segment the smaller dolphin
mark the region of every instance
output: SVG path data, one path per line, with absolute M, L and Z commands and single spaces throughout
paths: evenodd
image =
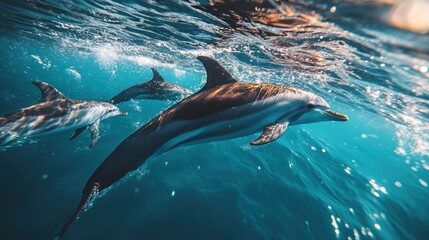
M 159 73 L 156 69 L 152 68 L 151 69 L 153 73 L 153 77 L 150 81 L 135 85 L 121 92 L 112 98 L 110 101 L 112 104 L 116 104 L 134 99 L 141 99 L 164 100 L 179 100 L 184 98 L 192 94 L 189 90 L 174 84 L 167 82 Z
M 48 84 L 43 82 L 35 81 L 33 84 L 38 87 L 41 92 L 42 96 L 38 103 L 30 107 L 24 108 L 5 116 L 0 117 L 0 145 L 5 145 L 10 143 L 19 138 L 24 138 L 33 135 L 62 131 L 70 129 L 77 129 L 72 138 L 76 137 L 88 127 L 91 134 L 91 141 L 90 148 L 94 147 L 99 138 L 99 127 L 100 121 L 115 116 L 128 114 L 125 112 L 121 112 L 117 106 L 105 102 L 74 100 L 67 98 L 55 88 Z

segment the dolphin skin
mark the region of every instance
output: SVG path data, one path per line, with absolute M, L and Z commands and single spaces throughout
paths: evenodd
M 261 132 L 263 133 L 249 144 L 256 145 L 266 144 L 280 138 L 288 126 L 321 121 L 347 121 L 348 117 L 343 114 L 333 111 L 325 100 L 313 93 L 293 87 L 271 84 L 242 83 L 235 80 L 227 70 L 212 58 L 199 56 L 198 60 L 202 62 L 207 72 L 207 81 L 204 87 L 198 92 L 185 99 L 163 112 L 127 138 L 116 148 L 94 172 L 86 184 L 78 207 L 59 233 L 60 238 L 65 233 L 71 224 L 85 208 L 90 200 L 102 190 L 110 186 L 132 171 L 137 169 L 144 163 L 173 148 L 205 142 L 209 142 L 242 137 Z
M 88 127 L 91 133 L 91 141 L 90 148 L 94 147 L 99 138 L 99 127 L 100 121 L 118 115 L 126 115 L 126 113 L 120 111 L 118 107 L 106 102 L 74 100 L 66 98 L 61 92 L 47 83 L 35 81 L 33 84 L 38 87 L 41 92 L 42 96 L 38 103 L 32 106 L 20 110 L 5 116 L 0 117 L 0 145 L 5 145 L 10 143 L 19 138 L 25 138 L 29 136 L 34 135 L 63 131 L 70 129 L 77 129 L 72 138 L 76 137 Z
M 135 85 L 121 92 L 112 98 L 110 101 L 113 104 L 118 104 L 122 102 L 128 101 L 132 99 L 141 99 L 164 100 L 179 100 L 184 98 L 192 94 L 189 90 L 174 84 L 167 82 L 159 73 L 156 69 L 152 68 L 151 69 L 153 73 L 153 77 L 150 81 Z

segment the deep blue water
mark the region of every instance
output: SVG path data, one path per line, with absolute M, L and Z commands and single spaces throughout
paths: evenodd
M 108 190 L 73 224 L 63 239 L 429 239 L 429 35 L 395 28 L 384 18 L 393 6 L 385 3 L 350 1 L 340 4 L 336 1 L 280 3 L 276 1 L 253 3 L 249 1 L 47 1 L 1 1 L 0 6 L 0 116 L 37 103 L 40 93 L 30 82 L 36 80 L 48 82 L 72 99 L 107 100 L 123 89 L 152 78 L 150 67 L 157 68 L 166 80 L 195 91 L 203 86 L 205 79 L 204 67 L 195 58 L 199 55 L 209 55 L 220 61 L 239 81 L 275 83 L 296 86 L 322 96 L 334 109 L 349 115 L 349 122 L 325 122 L 290 127 L 280 139 L 267 145 L 255 147 L 248 144 L 257 136 L 185 147 L 167 152 Z M 101 140 L 93 150 L 88 149 L 89 134 L 85 133 L 74 141 L 69 141 L 70 131 L 34 137 L 5 148 L 0 152 L 0 239 L 52 239 L 77 205 L 83 188 L 90 175 L 123 139 L 175 102 L 144 100 L 123 103 L 118 106 L 130 114 L 126 117 L 115 117 L 101 122 Z

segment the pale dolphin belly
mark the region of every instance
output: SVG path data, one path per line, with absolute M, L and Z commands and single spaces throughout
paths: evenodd
M 192 121 L 188 121 L 185 123 L 171 123 L 172 125 L 177 124 L 182 124 L 182 126 L 165 126 L 165 131 L 168 131 L 168 128 L 186 128 L 190 130 L 174 137 L 167 141 L 159 150 L 162 153 L 176 147 L 188 146 L 201 143 L 219 141 L 247 136 L 262 131 L 265 126 L 272 123 L 276 120 L 272 113 L 275 110 L 269 108 L 265 110 L 259 111 L 253 108 L 247 107 L 241 107 L 240 111 L 235 109 L 219 113 L 201 120 L 198 122 Z M 251 114 L 247 114 L 243 112 L 254 112 Z M 239 114 L 231 113 L 235 112 Z
M 173 124 L 180 124 L 175 122 L 169 123 L 173 126 L 165 125 L 159 132 L 160 135 L 170 135 L 170 129 L 187 129 L 187 131 L 183 131 L 165 142 L 158 150 L 160 154 L 173 148 L 192 145 L 201 143 L 219 141 L 248 136 L 257 133 L 262 132 L 266 126 L 274 123 L 279 120 L 286 120 L 291 117 L 290 113 L 295 113 L 299 108 L 294 107 L 292 102 L 284 104 L 277 104 L 275 99 L 267 99 L 267 100 L 233 108 L 207 117 L 202 119 L 184 122 L 177 126 Z M 291 111 L 284 111 L 288 109 Z M 160 133 L 164 131 L 167 133 Z

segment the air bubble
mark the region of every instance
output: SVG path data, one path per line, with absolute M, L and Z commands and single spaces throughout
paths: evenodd
M 420 184 L 424 187 L 428 187 L 428 184 L 422 179 L 420 179 L 418 180 Z

